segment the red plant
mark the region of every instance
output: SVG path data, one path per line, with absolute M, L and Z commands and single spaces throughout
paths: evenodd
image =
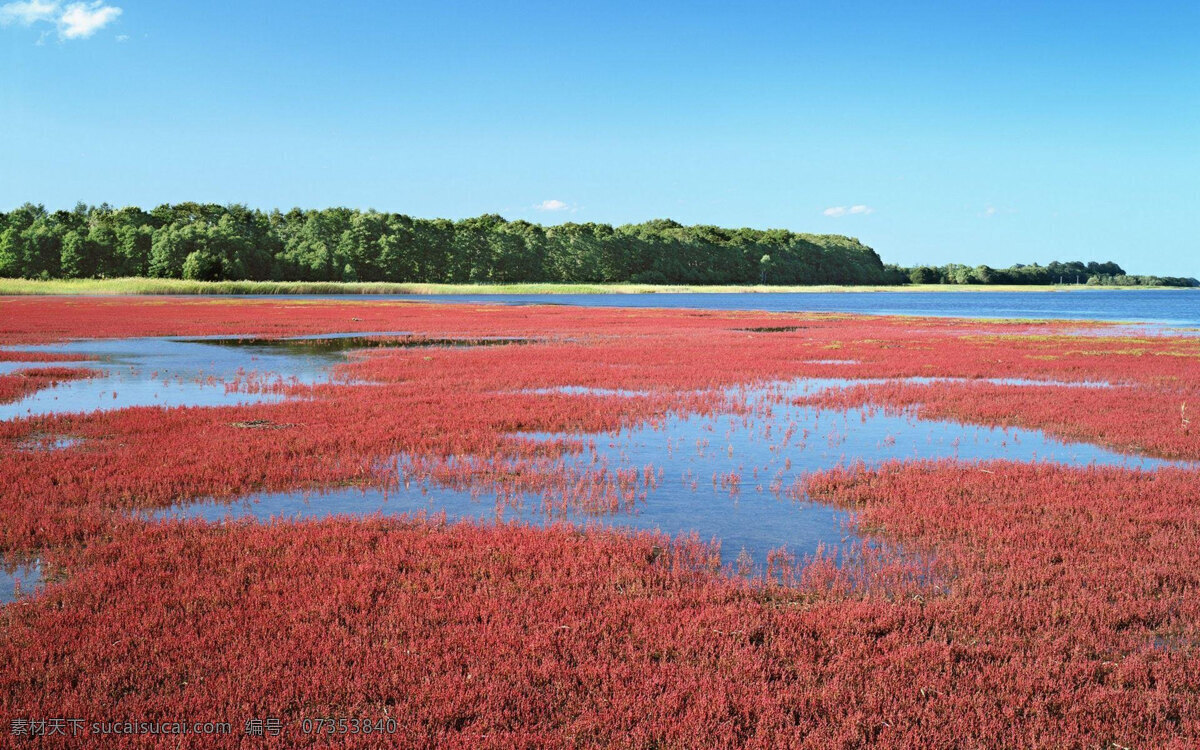
M 995 385 L 991 383 L 965 382 L 918 384 L 888 382 L 831 390 L 800 399 L 804 403 L 847 409 L 867 405 L 914 409 L 921 418 L 1039 429 L 1063 439 L 1097 443 L 1124 451 L 1168 458 L 1200 460 L 1200 430 L 1192 429 L 1187 416 L 1186 402 L 1192 394 L 1200 395 L 1200 391 L 1133 386 L 1093 388 Z
M 596 434 L 659 423 L 672 413 L 731 413 L 743 426 L 762 415 L 743 390 L 793 378 L 960 378 L 976 382 L 874 383 L 813 396 L 811 402 L 839 407 L 873 404 L 984 424 L 1017 424 L 1154 455 L 1200 458 L 1185 403 L 1200 402 L 1200 341 L 1181 337 L 1134 338 L 1102 325 L 1019 323 L 759 313 L 229 300 L 0 298 L 0 346 L 72 337 L 164 335 L 281 336 L 352 331 L 400 331 L 430 338 L 514 337 L 531 343 L 471 348 L 373 348 L 341 365 L 329 383 L 307 386 L 244 374 L 227 387 L 284 393 L 284 402 L 215 408 L 137 408 L 0 421 L 0 551 L 38 555 L 68 576 L 37 597 L 0 608 L 0 720 L 48 716 L 232 721 L 272 716 L 286 721 L 286 745 L 326 744 L 302 731 L 302 719 L 333 716 L 394 718 L 400 731 L 385 742 L 401 746 L 1016 746 L 1195 745 L 1200 739 L 1197 650 L 1200 473 L 944 462 L 840 470 L 816 476 L 794 491 L 854 509 L 870 544 L 798 562 L 774 554 L 764 578 L 750 582 L 717 569 L 715 549 L 694 541 L 606 531 L 371 519 L 262 524 L 151 523 L 129 515 L 197 497 L 233 498 L 253 491 L 427 480 L 506 497 L 530 491 L 556 506 L 606 514 L 638 503 L 660 478 L 658 467 L 578 463 Z M 796 450 L 814 436 L 778 424 L 779 451 Z M 60 450 L 22 451 L 23 440 L 80 439 Z M 742 492 L 741 470 L 714 474 L 714 484 Z M 242 746 L 239 730 L 196 746 Z M 110 738 L 114 746 L 176 745 L 139 738 Z M 381 739 L 355 735 L 337 742 L 373 748 Z M 990 378 L 1026 378 L 1047 385 L 1004 385 Z M 718 432 L 698 449 L 725 450 Z
M 67 367 L 40 367 L 19 369 L 6 374 L 0 374 L 0 404 L 15 401 L 44 389 L 57 386 L 60 382 L 99 376 L 101 372 L 91 369 Z

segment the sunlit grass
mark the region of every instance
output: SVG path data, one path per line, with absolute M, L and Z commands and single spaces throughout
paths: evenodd
M 629 294 L 702 292 L 707 293 L 781 293 L 913 291 L 925 292 L 1068 291 L 1088 291 L 1096 288 L 1083 286 L 1021 285 L 958 285 L 854 286 L 820 285 L 807 286 L 727 285 L 573 284 L 544 283 L 498 284 L 456 284 L 357 282 L 221 281 L 217 282 L 146 278 L 41 280 L 2 278 L 0 282 L 0 295 L 139 295 L 170 294 L 180 295 L 303 294 L 319 295 L 338 294 L 407 294 L 430 295 L 459 294 Z M 1128 287 L 1146 290 L 1153 287 Z M 1110 290 L 1122 287 L 1102 287 Z

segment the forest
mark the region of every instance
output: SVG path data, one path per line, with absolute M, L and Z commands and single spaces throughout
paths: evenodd
M 884 264 L 878 253 L 855 238 L 747 228 L 731 229 L 705 225 L 685 226 L 667 218 L 619 226 L 597 223 L 568 223 L 545 226 L 492 214 L 455 221 L 341 208 L 265 212 L 244 206 L 184 202 L 152 208 L 77 205 L 72 211 L 53 211 L 28 203 L 0 216 L 0 277 L 42 279 L 144 277 L 202 280 L 353 281 L 452 283 L 511 283 L 524 282 L 686 284 L 836 284 L 855 285 L 950 284 L 1055 284 L 1195 286 L 1196 279 L 1128 275 L 1115 263 L 1055 263 L 997 269 L 956 265 L 909 268 Z
M 1127 274 L 1118 264 L 1111 262 L 1052 261 L 1046 265 L 1032 264 L 1017 264 L 1007 268 L 998 269 L 983 265 L 972 267 L 959 264 L 950 264 L 938 267 L 922 266 L 906 269 L 909 284 L 1051 285 L 1077 285 L 1125 287 L 1130 286 L 1157 286 L 1190 287 L 1200 286 L 1200 281 L 1193 278 L 1138 275 Z

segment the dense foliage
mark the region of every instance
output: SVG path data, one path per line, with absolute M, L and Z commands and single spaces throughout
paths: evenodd
M 465 283 L 478 282 L 562 282 L 864 284 L 903 283 L 903 271 L 885 268 L 875 251 L 853 239 L 839 236 L 798 234 L 784 230 L 724 229 L 711 226 L 686 227 L 667 219 L 617 227 L 593 223 L 544 226 L 487 215 L 455 222 L 340 208 L 266 213 L 241 206 L 184 203 L 152 209 L 77 206 L 75 210 L 53 212 L 28 204 L 0 217 L 0 277 L 77 278 L 140 276 L 202 280 L 376 281 Z
M 897 284 L 916 283 L 1021 284 L 1080 283 L 1114 285 L 1192 285 L 1194 280 L 1128 276 L 1114 263 L 1056 263 L 1000 269 L 952 265 L 939 268 L 885 266 L 876 252 L 855 239 L 836 235 L 799 234 L 785 230 L 729 229 L 712 226 L 684 226 L 668 219 L 621 226 L 594 223 L 545 226 L 488 215 L 456 221 L 339 208 L 264 212 L 237 205 L 183 203 L 146 210 L 79 205 L 72 211 L 50 211 L 30 203 L 0 216 L 0 277 L 51 278 L 157 277 L 206 281 L 239 280 L 473 283 L 556 282 L 570 283 L 605 282 L 713 284 Z
M 1200 285 L 1195 278 L 1129 275 L 1115 262 L 1059 262 L 1055 261 L 1043 266 L 1036 263 L 1031 265 L 1017 264 L 1005 269 L 997 269 L 984 265 L 974 267 L 958 264 L 950 264 L 938 267 L 921 266 L 908 269 L 908 281 L 917 284 L 988 284 L 1021 285 L 1084 284 L 1091 286 L 1164 286 L 1187 287 Z

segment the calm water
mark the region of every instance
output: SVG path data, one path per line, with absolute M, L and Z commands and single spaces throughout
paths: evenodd
M 199 518 L 214 521 L 230 518 L 320 518 L 335 515 L 390 515 L 419 512 L 445 513 L 448 519 L 518 520 L 533 525 L 562 520 L 675 534 L 696 532 L 702 540 L 720 540 L 724 562 L 731 562 L 744 550 L 760 565 L 769 551 L 782 547 L 797 555 L 812 554 L 821 544 L 835 549 L 853 537 L 845 527 L 850 515 L 824 505 L 791 499 L 785 494 L 804 474 L 859 462 L 873 466 L 885 461 L 949 458 L 969 463 L 994 458 L 1082 465 L 1093 464 L 1152 469 L 1171 462 L 1120 454 L 1092 445 L 1062 442 L 1035 430 L 977 427 L 868 410 L 834 411 L 792 404 L 795 398 L 852 382 L 826 379 L 797 381 L 743 393 L 756 416 L 676 416 L 655 427 L 639 427 L 616 436 L 594 435 L 590 449 L 566 464 L 574 468 L 643 469 L 647 464 L 662 472 L 661 478 L 632 509 L 600 515 L 548 510 L 537 496 L 520 497 L 518 503 L 417 481 L 395 488 L 257 494 L 231 505 L 201 500 L 158 512 L 155 517 Z M 573 434 L 525 434 L 537 440 L 580 437 Z M 586 393 L 586 389 L 560 389 L 566 393 Z M 737 488 L 727 480 L 738 476 Z
M 330 365 L 343 360 L 337 353 L 282 351 L 272 347 L 214 346 L 196 341 L 167 338 L 118 339 L 75 341 L 64 344 L 18 347 L 11 350 L 64 352 L 87 355 L 88 362 L 53 362 L 52 366 L 79 366 L 102 371 L 102 376 L 66 382 L 11 403 L 0 404 L 0 420 L 68 412 L 84 412 L 142 406 L 216 406 L 279 400 L 278 394 L 239 391 L 235 384 L 251 380 L 311 383 L 327 379 Z M 4 362 L 6 372 L 26 367 L 46 366 L 35 363 Z
M 34 595 L 42 583 L 42 574 L 40 561 L 34 560 L 15 564 L 0 564 L 0 604 L 8 603 L 22 597 Z
M 915 292 L 707 293 L 540 295 L 336 295 L 328 298 L 402 300 L 442 303 L 552 304 L 594 307 L 694 308 L 716 310 L 755 310 L 781 312 L 799 311 L 921 315 L 947 317 L 1068 319 L 1150 323 L 1157 326 L 1200 327 L 1200 289 L 1120 290 L 1082 290 L 1043 292 Z
M 789 403 L 797 396 L 858 381 L 823 379 L 797 381 L 742 394 L 760 409 L 747 423 L 740 417 L 676 417 L 655 428 L 639 428 L 616 437 L 600 434 L 572 468 L 656 468 L 663 476 L 632 509 L 596 518 L 574 511 L 547 513 L 538 497 L 519 498 L 515 506 L 488 494 L 471 493 L 416 481 L 388 491 L 343 489 L 327 493 L 296 492 L 255 495 L 229 505 L 199 500 L 155 514 L 214 520 L 247 516 L 261 519 L 428 512 L 445 513 L 449 519 L 498 519 L 540 524 L 557 520 L 697 535 L 720 541 L 726 562 L 744 550 L 761 564 L 769 550 L 783 547 L 801 556 L 823 545 L 838 547 L 850 538 L 846 513 L 813 502 L 790 500 L 783 492 L 805 473 L 860 461 L 869 465 L 892 459 L 950 458 L 967 462 L 997 458 L 1078 465 L 1096 463 L 1152 469 L 1165 462 L 1123 455 L 1090 445 L 1064 443 L 1033 430 L 975 427 L 871 411 L 829 412 Z M 247 379 L 309 383 L 327 381 L 351 352 L 332 340 L 327 347 L 170 338 L 83 341 L 21 349 L 80 353 L 88 357 L 87 363 L 52 363 L 99 368 L 101 377 L 65 383 L 0 408 L 0 421 L 43 414 L 144 406 L 216 406 L 281 398 L 239 388 Z M 1158 325 L 1200 324 L 1194 304 L 1200 292 L 1152 292 L 883 294 L 597 295 L 552 298 L 557 304 L 624 304 L 785 310 L 808 309 L 960 315 L 953 305 L 972 303 L 974 314 L 1152 320 L 1117 305 L 1103 314 L 1079 306 L 1152 300 L 1160 305 Z M 0 603 L 14 600 L 18 580 L 24 593 L 39 583 L 42 571 L 36 562 L 0 570 Z M 69 439 L 22 445 L 23 450 L 74 450 L 79 444 Z M 1028 305 L 1009 308 L 1001 297 L 1018 297 Z M 421 298 L 425 301 L 484 301 L 480 298 Z M 637 397 L 636 392 L 613 391 L 602 394 L 616 398 Z M 508 297 L 507 302 L 547 301 L 542 297 Z M 40 364 L 2 363 L 5 371 Z M 551 388 L 567 393 L 589 393 L 588 388 Z M 997 384 L 1022 385 L 1029 381 L 1001 380 Z M 1061 303 L 1075 303 L 1072 311 L 1054 307 Z M 1110 387 L 1100 382 L 1079 387 Z

